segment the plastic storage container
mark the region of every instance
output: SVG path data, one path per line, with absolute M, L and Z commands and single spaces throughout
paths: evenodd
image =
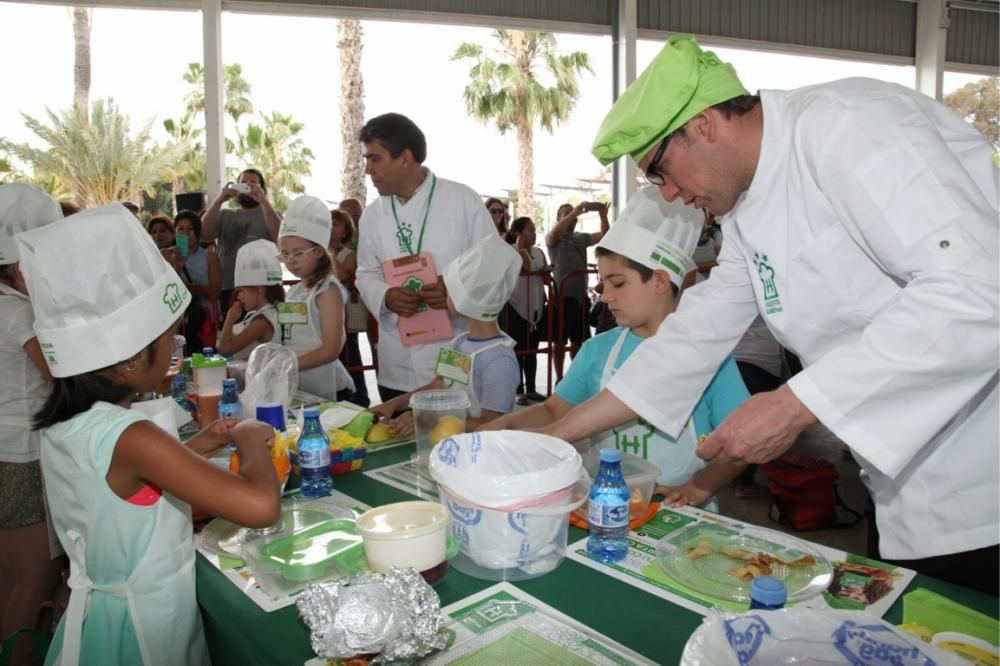
M 445 561 L 448 530 L 451 521 L 445 508 L 436 502 L 408 501 L 384 505 L 370 510 L 360 516 L 357 522 L 357 528 L 364 540 L 364 546 L 369 565 L 373 571 L 381 573 L 389 571 L 393 567 L 412 567 L 419 572 L 430 570 Z
M 430 460 L 430 474 L 438 482 L 439 500 L 448 510 L 452 519 L 452 536 L 459 542 L 460 551 L 450 563 L 467 575 L 486 580 L 520 580 L 537 577 L 555 569 L 562 561 L 566 550 L 569 513 L 585 502 L 588 483 L 582 471 L 579 454 L 567 442 L 545 435 L 513 431 L 498 431 L 465 434 L 445 439 L 434 448 Z
M 621 464 L 622 472 L 630 491 L 630 521 L 640 517 L 646 513 L 652 498 L 654 488 L 661 471 L 658 466 L 630 453 L 623 453 Z M 583 466 L 590 480 L 596 477 L 600 464 L 600 452 L 598 448 L 594 447 L 582 454 Z M 586 503 L 574 512 L 585 522 L 588 515 L 588 507 Z
M 426 469 L 431 449 L 443 439 L 465 432 L 466 417 L 470 402 L 467 394 L 464 390 L 450 389 L 441 389 L 417 392 L 411 396 L 410 403 L 413 413 L 416 447 L 415 459 L 421 468 Z

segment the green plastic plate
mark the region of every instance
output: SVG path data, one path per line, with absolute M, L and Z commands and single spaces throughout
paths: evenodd
M 276 540 L 261 547 L 260 552 L 262 558 L 279 566 L 285 578 L 296 581 L 307 581 L 322 577 L 330 565 L 344 563 L 344 569 L 350 569 L 357 550 L 363 548 L 361 535 L 357 531 L 355 522 L 341 519 L 333 519 L 315 525 L 300 532 Z

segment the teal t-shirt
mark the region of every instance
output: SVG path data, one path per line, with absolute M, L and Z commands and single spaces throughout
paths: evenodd
M 585 342 L 563 378 L 556 387 L 556 395 L 572 405 L 576 405 L 594 396 L 601 390 L 600 386 L 605 364 L 623 328 L 617 327 Z M 698 436 L 706 435 L 719 426 L 726 416 L 749 397 L 733 357 L 728 356 L 698 401 L 692 415 L 695 431 Z M 614 365 L 612 376 L 631 354 L 645 339 L 629 331 Z

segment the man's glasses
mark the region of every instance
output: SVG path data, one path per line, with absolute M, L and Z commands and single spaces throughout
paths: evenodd
M 660 169 L 660 165 L 669 144 L 673 136 L 684 127 L 683 126 L 665 136 L 660 143 L 645 171 L 645 177 L 648 182 L 656 186 L 662 186 L 665 182 L 665 178 Z
M 306 254 L 316 249 L 319 246 L 315 246 L 308 248 L 299 250 L 289 253 L 280 252 L 275 256 L 283 263 L 287 263 L 291 260 L 297 260 Z
M 500 208 L 489 208 L 489 213 L 499 215 L 504 213 L 504 209 Z

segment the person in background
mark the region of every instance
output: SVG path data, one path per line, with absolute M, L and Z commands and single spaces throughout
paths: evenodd
M 359 223 L 363 213 L 364 208 L 361 201 L 356 198 L 345 198 L 339 203 L 337 208 L 350 215 L 353 221 L 355 229 L 355 233 L 347 244 L 352 250 L 356 251 L 358 243 L 358 235 L 360 231 Z
M 150 239 L 122 206 L 114 204 L 83 211 L 78 216 L 18 235 L 18 247 L 41 346 L 53 380 L 47 399 L 33 418 L 33 427 L 41 433 L 41 461 L 47 499 L 55 530 L 71 562 L 70 599 L 49 648 L 48 663 L 200 665 L 210 664 L 195 593 L 195 562 L 190 503 L 241 526 L 266 527 L 280 516 L 280 487 L 267 449 L 273 445 L 274 429 L 255 421 L 218 420 L 184 444 L 131 406 L 134 395 L 156 390 L 170 366 L 181 315 L 192 297 Z M 237 447 L 241 463 L 238 473 L 231 473 L 207 459 L 231 442 Z M 128 285 L 129 289 L 113 289 L 106 285 Z
M 517 389 L 517 404 L 524 405 L 531 401 L 542 401 L 546 398 L 536 391 L 537 355 L 538 342 L 543 334 L 546 297 L 543 277 L 535 275 L 531 276 L 522 274 L 543 271 L 547 263 L 544 253 L 536 244 L 536 228 L 530 217 L 519 217 L 513 221 L 507 240 L 518 252 L 522 259 L 521 272 L 508 304 L 507 313 L 507 330 L 517 343 L 516 351 L 529 353 L 516 356 L 521 372 Z
M 222 288 L 219 300 L 220 311 L 227 312 L 232 296 L 236 254 L 245 243 L 261 238 L 276 241 L 281 218 L 272 206 L 267 196 L 267 186 L 263 175 L 259 170 L 250 168 L 240 172 L 236 183 L 230 183 L 225 186 L 203 215 L 203 238 L 207 241 L 215 241 L 222 268 Z M 235 197 L 239 206 L 234 209 L 222 209 L 223 205 Z
M 506 237 L 508 230 L 507 207 L 501 200 L 495 197 L 491 197 L 486 200 L 485 205 L 496 228 L 498 234 L 502 237 Z
M 25 282 L 20 266 L 15 234 L 62 219 L 61 207 L 39 187 L 26 184 L 0 185 L 0 378 L 0 482 L 0 636 L 7 638 L 22 629 L 34 629 L 40 605 L 51 598 L 60 575 L 61 561 L 52 557 L 49 528 L 44 503 L 38 432 L 31 429 L 31 417 L 43 404 L 51 376 L 32 325 L 34 319 Z M 33 661 L 30 635 L 17 640 L 12 655 L 4 655 L 8 663 L 18 666 L 41 662 Z
M 413 393 L 429 389 L 452 388 L 465 390 L 470 402 L 466 426 L 468 432 L 512 411 L 519 369 L 513 349 L 515 342 L 498 328 L 497 317 L 512 292 L 522 265 L 522 258 L 498 235 L 492 234 L 452 261 L 445 270 L 444 278 L 448 291 L 448 309 L 467 321 L 469 329 L 452 340 L 447 347 L 456 353 L 448 356 L 453 361 L 447 374 L 448 378 L 463 375 L 466 381 L 447 379 L 439 372 L 444 361 L 440 360 L 433 380 L 412 392 L 402 394 L 370 410 L 389 425 L 394 436 L 404 436 L 414 431 L 412 411 L 405 411 L 397 417 L 392 416 L 406 408 Z
M 496 236 L 496 230 L 478 194 L 465 185 L 438 177 L 423 165 L 427 152 L 426 137 L 412 121 L 401 114 L 389 113 L 369 120 L 359 133 L 366 161 L 366 171 L 381 196 L 365 209 L 360 225 L 357 280 L 359 290 L 368 309 L 379 318 L 378 382 L 380 395 L 383 401 L 425 385 L 433 378 L 438 352 L 447 341 L 406 347 L 399 337 L 398 318 L 412 316 L 421 307 L 447 309 L 447 292 L 443 281 L 425 286 L 418 292 L 400 287 L 392 287 L 384 280 L 383 261 L 424 253 L 429 255 L 438 271 L 485 236 Z M 454 315 L 450 320 L 456 334 L 464 332 L 467 324 Z
M 167 215 L 156 215 L 151 217 L 146 226 L 147 231 L 153 239 L 155 244 L 160 250 L 164 250 L 173 246 L 175 242 L 174 222 Z
M 544 427 L 551 424 L 599 392 L 636 349 L 641 348 L 674 313 L 684 276 L 694 267 L 692 255 L 701 228 L 702 214 L 681 202 L 666 203 L 654 188 L 648 188 L 633 195 L 617 223 L 609 230 L 596 249 L 602 292 L 601 297 L 620 326 L 586 341 L 554 394 L 545 401 L 490 423 L 488 429 Z M 738 476 L 743 465 L 709 465 L 695 454 L 699 439 L 713 430 L 748 397 L 733 359 L 728 357 L 698 399 L 693 414 L 679 434 L 673 437 L 638 419 L 591 436 L 591 446 L 613 448 L 639 456 L 659 466 L 656 494 L 663 494 L 668 505 L 694 504 L 718 512 L 715 493 Z
M 64 217 L 68 217 L 81 211 L 81 206 L 75 202 L 70 200 L 61 200 L 59 203 L 61 209 Z
M 205 347 L 215 347 L 220 321 L 217 305 L 221 286 L 221 265 L 218 255 L 201 247 L 202 220 L 194 211 L 182 210 L 174 217 L 175 245 L 164 255 L 181 275 L 186 287 L 196 297 L 188 309 L 184 327 L 186 341 L 185 354 L 199 352 Z M 186 241 L 177 240 L 183 237 Z
M 777 339 L 801 358 L 803 369 L 777 390 L 752 396 L 698 447 L 698 456 L 713 462 L 767 462 L 784 454 L 804 429 L 819 421 L 850 447 L 875 502 L 880 557 L 924 573 L 996 595 L 1000 584 L 1000 450 L 996 426 L 1000 418 L 1000 318 L 998 182 L 990 146 L 976 129 L 944 105 L 903 86 L 856 77 L 792 90 L 748 94 L 731 67 L 687 35 L 676 35 L 620 97 L 603 122 L 591 152 L 605 165 L 627 154 L 667 200 L 681 199 L 725 216 L 725 241 L 712 277 L 686 294 L 678 311 L 628 361 L 599 395 L 574 409 L 546 432 L 567 440 L 641 416 L 668 432 L 676 432 L 691 414 L 688 388 L 704 385 L 759 314 Z
M 235 295 L 233 304 L 227 313 L 217 347 L 219 353 L 238 359 L 247 359 L 255 348 L 264 343 L 281 343 L 281 332 L 278 320 L 276 305 L 285 300 L 281 265 L 278 259 L 279 248 L 269 240 L 259 239 L 243 246 L 238 253 L 234 277 Z
M 560 206 L 557 212 L 557 221 L 545 237 L 549 257 L 553 265 L 560 306 L 557 319 L 561 321 L 564 328 L 562 339 L 554 341 L 561 346 L 569 342 L 574 346 L 570 353 L 571 358 L 575 357 L 580 345 L 590 337 L 589 319 L 588 274 L 587 248 L 598 243 L 609 229 L 608 205 L 597 202 L 583 202 L 574 207 L 568 203 Z M 600 231 L 591 233 L 575 232 L 579 216 L 587 211 L 596 211 L 600 218 Z M 554 362 L 557 375 L 562 376 L 564 360 L 561 351 L 555 351 Z
M 357 265 L 357 254 L 351 247 L 356 235 L 355 224 L 350 214 L 340 209 L 334 209 L 331 213 L 332 228 L 328 250 L 333 262 L 335 274 L 338 280 L 348 290 L 348 303 L 359 303 L 360 297 L 355 284 Z M 355 367 L 363 365 L 360 351 L 358 333 L 349 329 L 346 333 L 347 338 L 341 360 L 347 368 Z M 349 370 L 355 387 L 353 402 L 366 408 L 370 403 L 363 370 Z
M 119 203 L 124 207 L 138 220 L 140 216 L 140 207 L 135 203 L 131 201 L 126 200 Z
M 334 276 L 332 259 L 327 251 L 332 229 L 330 212 L 321 199 L 303 194 L 291 203 L 278 233 L 279 258 L 291 273 L 302 280 L 288 290 L 285 303 L 279 309 L 279 323 L 282 327 L 282 340 L 298 357 L 300 390 L 327 400 L 350 400 L 353 392 L 353 383 L 342 363 L 338 360 L 345 343 L 344 306 L 348 293 Z M 305 308 L 304 314 L 296 309 Z

